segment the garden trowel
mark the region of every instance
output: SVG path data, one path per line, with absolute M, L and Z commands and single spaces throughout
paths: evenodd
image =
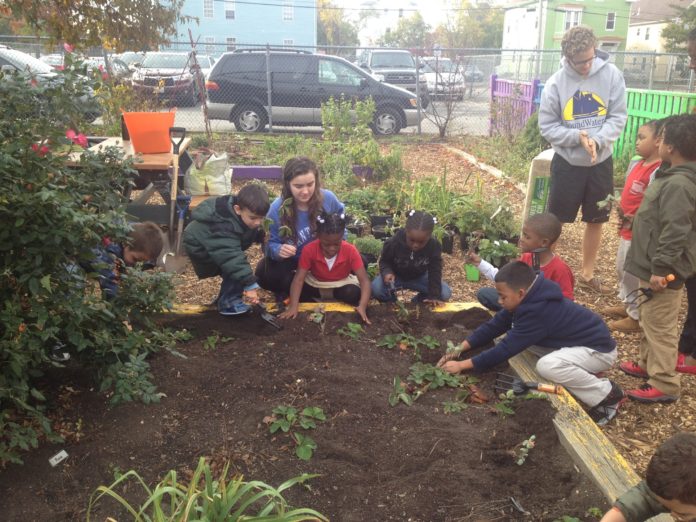
M 174 249 L 170 248 L 164 257 L 164 266 L 166 272 L 181 273 L 185 270 L 188 260 L 186 256 L 182 254 L 182 240 L 184 224 L 191 198 L 191 196 L 185 195 L 178 195 L 176 201 L 177 215 L 177 228 Z
M 276 329 L 280 330 L 284 327 L 278 320 L 276 316 L 268 312 L 264 304 L 259 303 L 251 306 L 256 312 L 258 312 L 263 320 L 271 325 Z
M 515 395 L 520 395 L 530 391 L 536 391 L 548 393 L 559 394 L 559 395 L 563 393 L 563 387 L 558 385 L 541 383 L 529 381 L 525 381 L 515 376 L 502 373 L 499 373 L 496 378 L 494 388 L 498 391 L 506 392 L 512 390 Z

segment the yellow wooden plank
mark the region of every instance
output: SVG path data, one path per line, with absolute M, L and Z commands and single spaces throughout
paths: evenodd
M 339 312 L 346 313 L 355 312 L 354 307 L 345 303 L 335 302 L 328 302 L 324 303 L 300 303 L 299 312 L 312 312 L 320 305 L 324 307 L 324 311 L 329 312 Z M 176 303 L 169 313 L 178 314 L 197 314 L 216 309 L 211 305 L 205 305 L 186 303 Z M 486 309 L 478 303 L 467 302 L 465 303 L 449 303 L 433 308 L 433 312 L 457 312 L 475 308 Z M 277 305 L 273 304 L 266 304 L 269 313 L 277 311 Z
M 641 480 L 628 463 L 575 399 L 569 393 L 557 395 L 550 394 L 549 398 L 557 412 L 554 419 L 554 424 L 561 442 L 575 462 L 611 502 Z M 510 359 L 509 363 L 523 380 L 536 381 L 541 380 L 535 369 L 537 357 L 526 351 Z

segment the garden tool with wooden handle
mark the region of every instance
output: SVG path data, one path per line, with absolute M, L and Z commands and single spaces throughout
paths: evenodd
M 530 381 L 524 381 L 517 377 L 502 373 L 498 373 L 494 386 L 495 390 L 506 392 L 512 390 L 515 395 L 520 395 L 529 391 L 536 391 L 557 394 L 563 394 L 563 387 L 558 385 L 541 383 Z
M 171 127 L 169 130 L 170 138 L 172 145 L 173 175 L 172 173 L 170 196 L 170 218 L 169 222 L 170 244 L 174 244 L 174 225 L 175 213 L 178 191 L 179 161 L 180 147 L 186 135 L 186 129 L 182 127 Z
M 283 325 L 277 320 L 276 316 L 268 312 L 265 305 L 262 303 L 258 303 L 251 306 L 255 311 L 259 312 L 262 319 L 266 322 L 271 325 L 275 328 L 279 330 L 283 329 Z
M 625 299 L 627 304 L 630 304 L 639 307 L 654 296 L 654 291 L 649 287 L 640 287 L 626 295 Z M 668 274 L 662 278 L 662 286 L 666 287 L 668 283 L 673 282 L 677 277 L 673 274 Z
M 182 240 L 184 225 L 187 213 L 191 200 L 191 196 L 185 195 L 181 195 L 176 198 L 177 218 L 177 228 L 175 246 L 174 252 L 171 251 L 165 254 L 164 260 L 165 272 L 182 273 L 187 266 L 187 257 L 182 254 Z

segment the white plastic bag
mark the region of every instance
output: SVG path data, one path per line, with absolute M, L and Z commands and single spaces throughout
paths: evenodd
M 228 158 L 226 153 L 208 155 L 202 152 L 194 156 L 194 162 L 185 177 L 184 181 L 186 193 L 192 196 L 204 196 L 226 195 L 231 193 L 231 175 L 227 166 Z

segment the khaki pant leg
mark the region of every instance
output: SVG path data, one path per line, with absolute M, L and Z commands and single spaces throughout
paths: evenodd
M 678 352 L 678 312 L 682 297 L 683 289 L 676 290 L 667 288 L 662 291 L 653 293 L 653 297 L 640 306 L 640 325 L 643 331 L 643 337 L 640 344 L 640 366 L 645 368 L 649 375 L 648 383 L 665 394 L 678 396 L 680 392 L 680 375 L 675 371 Z M 649 283 L 641 280 L 641 287 L 649 287 Z

